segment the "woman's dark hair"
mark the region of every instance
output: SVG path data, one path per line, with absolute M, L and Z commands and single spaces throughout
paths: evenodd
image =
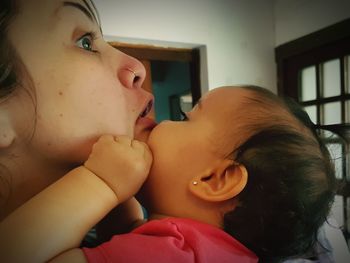
M 234 210 L 224 214 L 224 226 L 225 230 L 250 249 L 259 257 L 260 262 L 278 262 L 284 259 L 304 254 L 311 248 L 316 240 L 319 227 L 325 222 L 334 199 L 336 184 L 334 168 L 327 149 L 313 129 L 313 125 L 308 116 L 297 104 L 290 101 L 284 101 L 267 90 L 257 87 L 245 87 L 256 95 L 247 101 L 261 108 L 279 110 L 283 109 L 295 121 L 279 121 L 277 116 L 284 114 L 265 114 L 256 125 L 252 122 L 240 128 L 253 131 L 252 135 L 233 152 L 235 160 L 245 166 L 248 172 L 248 182 L 245 188 L 238 196 L 239 204 Z
M 12 0 L 2 0 L 0 3 L 0 100 L 6 97 L 11 94 L 14 90 L 18 83 L 18 69 L 19 61 L 14 50 L 11 45 L 8 39 L 7 32 L 11 21 L 17 13 L 17 6 L 16 1 Z
M 26 72 L 21 60 L 17 55 L 15 50 L 8 39 L 8 29 L 12 21 L 18 12 L 17 0 L 1 0 L 0 3 L 0 103 L 3 103 L 7 98 L 11 96 L 18 87 L 21 86 L 22 81 L 25 77 Z M 0 163 L 0 210 L 6 203 L 11 193 L 11 179 L 10 172 L 4 164 Z
M 26 67 L 10 41 L 8 35 L 9 26 L 20 10 L 18 1 L 14 0 L 1 0 L 0 3 L 0 103 L 4 103 L 10 96 L 20 89 L 26 93 L 33 102 L 34 111 L 36 114 L 36 95 L 33 81 Z M 11 179 L 10 172 L 4 164 L 0 163 L 0 210 L 5 202 L 6 203 L 11 193 Z M 100 25 L 100 21 L 98 12 L 94 4 L 93 0 L 83 0 L 90 9 L 99 25 Z M 35 132 L 36 120 L 37 122 L 36 116 L 34 116 L 33 130 L 28 138 L 30 140 Z

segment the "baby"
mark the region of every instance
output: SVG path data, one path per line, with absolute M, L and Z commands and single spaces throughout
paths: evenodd
M 0 229 L 6 235 L 6 229 L 12 229 L 1 244 L 6 252 L 1 257 L 1 262 L 40 262 L 50 260 L 54 262 L 256 262 L 276 262 L 301 255 L 309 251 L 316 240 L 317 232 L 327 217 L 335 195 L 335 182 L 334 169 L 327 150 L 318 137 L 307 114 L 295 104 L 281 99 L 267 90 L 253 86 L 217 88 L 207 93 L 191 111 L 184 115 L 184 121 L 165 121 L 156 126 L 150 134 L 146 144 L 123 136 L 102 136 L 93 147 L 91 155 L 84 165 L 75 169 L 28 202 L 5 220 Z M 87 231 L 112 209 L 133 197 L 135 194 L 148 213 L 148 221 L 127 234 L 113 236 L 111 240 L 95 248 L 79 248 L 80 243 Z M 35 235 L 35 241 L 28 238 Z

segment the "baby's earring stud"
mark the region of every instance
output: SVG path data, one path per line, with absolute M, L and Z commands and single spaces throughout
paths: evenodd
M 194 185 L 198 185 L 198 182 L 197 181 L 193 181 L 192 184 Z

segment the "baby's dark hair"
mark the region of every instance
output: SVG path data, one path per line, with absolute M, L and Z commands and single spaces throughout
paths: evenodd
M 238 196 L 239 204 L 234 210 L 224 214 L 224 229 L 256 254 L 261 262 L 278 262 L 284 259 L 304 254 L 312 247 L 317 239 L 318 228 L 325 222 L 334 199 L 336 184 L 334 168 L 327 149 L 318 136 L 309 117 L 301 107 L 292 101 L 279 98 L 271 92 L 260 87 L 250 86 L 245 88 L 252 92 L 253 96 L 246 98 L 244 109 L 254 109 L 245 114 L 249 120 L 238 128 L 243 132 L 249 131 L 249 137 L 231 154 L 236 161 L 244 165 L 248 172 L 248 181 L 246 187 Z

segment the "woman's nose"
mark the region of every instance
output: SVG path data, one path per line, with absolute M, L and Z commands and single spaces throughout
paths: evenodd
M 125 54 L 124 53 L 125 59 L 123 65 L 119 68 L 118 73 L 118 77 L 123 86 L 130 89 L 141 88 L 142 85 L 145 79 L 146 73 L 145 67 L 143 65 L 140 61 L 136 59 Z

